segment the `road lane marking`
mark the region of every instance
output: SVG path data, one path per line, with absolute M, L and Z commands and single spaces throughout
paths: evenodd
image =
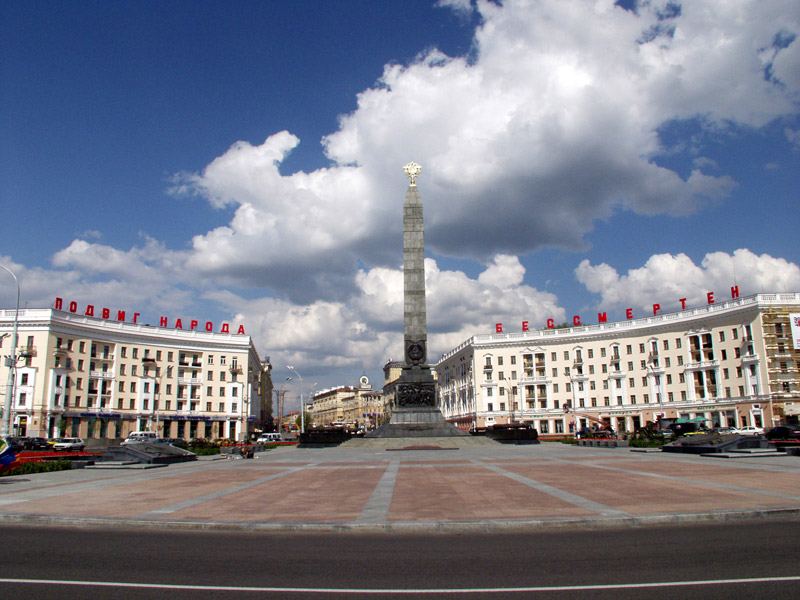
M 676 581 L 606 584 L 563 585 L 559 586 L 517 586 L 513 587 L 396 589 L 380 588 L 333 588 L 201 585 L 162 584 L 154 583 L 54 580 L 0 578 L 0 584 L 20 584 L 86 587 L 110 587 L 135 589 L 178 590 L 187 591 L 272 593 L 373 595 L 378 594 L 408 595 L 449 594 L 486 594 L 573 591 L 596 591 L 626 589 L 651 589 L 677 587 L 733 585 L 744 585 L 758 583 L 800 582 L 800 576 L 774 576 L 768 577 Z

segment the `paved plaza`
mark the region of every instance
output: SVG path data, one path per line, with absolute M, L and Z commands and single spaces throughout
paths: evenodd
M 254 530 L 448 531 L 536 527 L 604 527 L 778 516 L 800 516 L 800 457 L 771 453 L 728 459 L 656 452 L 634 452 L 627 448 L 591 448 L 552 443 L 532 445 L 502 445 L 482 439 L 455 439 L 351 445 L 325 448 L 282 447 L 256 454 L 254 460 L 209 458 L 158 468 L 97 468 L 0 478 L 0 521 L 8 523 L 31 523 Z

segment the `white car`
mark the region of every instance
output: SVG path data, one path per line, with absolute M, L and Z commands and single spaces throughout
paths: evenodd
M 60 438 L 53 446 L 53 451 L 83 451 L 85 448 L 85 443 L 83 439 L 79 438 Z
M 759 427 L 751 426 L 741 427 L 736 429 L 736 433 L 740 435 L 752 436 L 763 435 L 764 433 L 764 429 Z

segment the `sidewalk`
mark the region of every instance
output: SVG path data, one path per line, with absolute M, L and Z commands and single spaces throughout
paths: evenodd
M 255 459 L 201 460 L 152 469 L 89 469 L 0 478 L 0 522 L 17 523 L 256 530 L 443 531 L 537 527 L 603 527 L 777 516 L 800 516 L 800 458 L 778 454 L 729 459 L 660 453 L 637 453 L 625 448 L 586 448 L 553 443 L 514 446 L 466 439 L 410 441 L 417 448 L 405 450 L 402 444 L 351 445 L 325 449 L 284 447 L 257 454 Z

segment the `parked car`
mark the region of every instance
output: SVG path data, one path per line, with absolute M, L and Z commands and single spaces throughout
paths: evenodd
M 13 452 L 16 453 L 20 452 L 24 450 L 24 442 L 25 438 L 17 437 L 7 437 L 6 440 L 7 443 Z
M 26 439 L 24 445 L 26 450 L 48 450 L 49 448 L 48 442 L 46 438 L 40 437 L 31 437 Z
M 281 442 L 282 438 L 280 433 L 262 433 L 256 441 L 256 443 L 266 444 L 273 443 Z
M 65 451 L 69 452 L 74 451 L 83 451 L 85 448 L 85 443 L 83 439 L 79 438 L 59 438 L 53 446 L 53 451 Z
M 736 429 L 736 433 L 740 435 L 746 435 L 753 436 L 764 435 L 764 429 L 759 427 L 751 426 L 741 427 Z
M 788 425 L 790 426 L 778 426 L 771 429 L 766 433 L 765 437 L 770 441 L 777 440 L 796 440 L 800 441 L 800 426 Z
M 138 431 L 134 432 L 131 432 L 125 440 L 120 445 L 125 445 L 143 443 L 155 443 L 158 438 L 157 433 L 150 431 Z
M 736 428 L 732 427 L 716 427 L 709 432 L 712 433 L 722 435 L 727 435 L 736 434 L 737 432 Z

